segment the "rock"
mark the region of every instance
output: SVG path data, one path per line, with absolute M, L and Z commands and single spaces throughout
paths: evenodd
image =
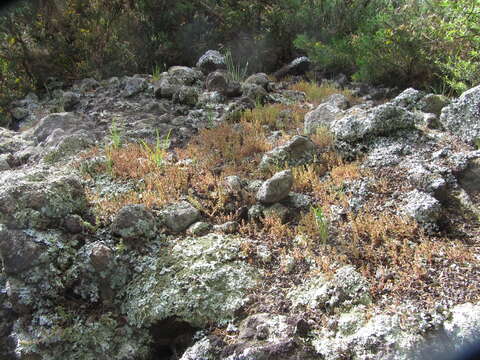
M 408 88 L 392 100 L 389 102 L 393 105 L 397 106 L 402 107 L 408 110 L 413 110 L 420 107 L 419 101 L 426 95 L 422 92 L 412 88 Z
M 299 193 L 290 192 L 289 196 L 286 198 L 285 202 L 287 205 L 296 209 L 304 209 L 308 208 L 312 205 L 313 201 L 313 199 L 311 196 Z
M 143 205 L 132 204 L 124 206 L 117 214 L 112 223 L 111 227 L 112 233 L 129 242 L 136 241 L 141 241 L 141 239 L 150 239 L 155 237 L 157 229 L 156 225 L 156 221 L 152 213 Z
M 251 83 L 244 83 L 241 88 L 242 94 L 256 103 L 260 103 L 263 104 L 267 95 L 267 93 L 265 89 L 261 86 Z
M 281 220 L 282 224 L 283 223 L 287 220 L 289 213 L 289 209 L 283 205 L 279 203 L 276 203 L 267 208 L 264 209 L 263 213 L 265 217 L 276 217 Z
M 193 85 L 203 77 L 202 73 L 198 71 L 188 67 L 182 66 L 174 66 L 168 69 L 168 74 L 171 78 L 175 80 L 174 82 L 178 84 L 189 86 Z
M 361 140 L 371 136 L 388 136 L 398 130 L 407 129 L 413 129 L 415 124 L 415 117 L 411 112 L 392 104 L 388 103 L 376 107 L 370 110 L 359 110 L 355 109 L 349 113 L 343 118 L 332 123 L 331 130 L 337 140 L 349 142 L 353 142 Z
M 404 198 L 405 204 L 402 209 L 402 212 L 411 217 L 421 224 L 435 224 L 440 217 L 441 213 L 441 205 L 438 200 L 427 194 L 428 193 L 421 192 L 417 190 L 414 190 L 404 195 L 406 196 Z
M 222 224 L 213 226 L 213 230 L 216 232 L 220 232 L 226 234 L 233 234 L 237 232 L 239 227 L 239 226 L 238 222 L 234 221 L 229 221 Z
M 205 54 L 200 57 L 195 67 L 199 67 L 204 74 L 208 74 L 213 71 L 222 69 L 226 69 L 226 64 L 225 57 L 219 52 L 215 50 L 208 50 Z
M 154 89 L 154 93 L 156 98 L 164 98 L 171 99 L 173 96 L 178 90 L 181 85 L 180 85 L 172 78 L 168 76 L 164 76 L 159 80 L 158 80 L 153 83 Z
M 477 86 L 463 93 L 459 98 L 455 100 L 448 106 L 442 109 L 440 118 L 440 122 L 445 129 L 461 138 L 465 142 L 472 145 L 480 138 L 480 86 Z
M 90 134 L 84 132 L 73 135 L 61 136 L 52 143 L 54 144 L 49 144 L 49 138 L 45 141 L 48 145 L 44 159 L 46 162 L 53 163 L 66 158 L 76 155 L 83 150 L 92 147 L 95 143 Z
M 329 281 L 324 276 L 320 275 L 307 280 L 301 285 L 291 291 L 288 296 L 291 300 L 294 307 L 301 306 L 305 306 L 311 309 L 322 309 L 333 310 L 334 308 L 349 309 L 353 306 L 364 304 L 363 305 L 371 304 L 371 298 L 367 281 L 351 266 L 345 266 L 336 271 L 333 279 Z
M 308 57 L 303 56 L 295 59 L 289 64 L 281 68 L 281 69 L 274 73 L 274 76 L 278 79 L 280 79 L 290 75 L 296 76 L 305 74 L 310 68 L 311 63 Z
M 167 248 L 163 247 L 156 253 L 150 255 L 151 257 L 143 271 L 135 276 L 125 290 L 127 300 L 123 307 L 124 313 L 128 315 L 129 323 L 138 326 L 146 326 L 167 318 L 175 317 L 186 322 L 192 326 L 199 327 L 212 323 L 225 324 L 231 320 L 236 312 L 246 301 L 246 292 L 257 283 L 257 272 L 245 261 L 241 249 L 242 244 L 249 240 L 236 237 L 214 234 L 209 234 L 199 238 L 177 238 L 166 244 Z
M 480 194 L 480 157 L 478 158 L 473 158 L 468 160 L 468 164 L 466 168 L 462 171 L 457 174 L 459 184 L 470 196 L 475 197 Z
M 42 253 L 45 249 L 41 245 L 34 242 L 35 239 L 24 232 L 19 230 L 7 230 L 6 226 L 0 224 L 0 255 L 5 273 L 11 275 L 19 273 L 35 266 Z
M 0 154 L 0 171 L 10 170 L 11 168 L 10 163 L 9 165 L 8 159 L 12 156 L 10 155 L 4 154 Z
M 62 113 L 56 113 L 50 114 L 41 119 L 39 123 L 34 127 L 33 135 L 39 143 L 43 142 L 55 129 L 59 129 L 63 130 L 65 134 L 72 134 L 80 130 L 91 130 L 93 126 L 92 122 L 87 120 L 84 116 L 76 113 L 64 112 Z
M 264 154 L 259 165 L 260 169 L 266 169 L 272 166 L 296 166 L 310 163 L 314 160 L 316 153 L 316 146 L 310 139 L 304 136 L 297 135 L 284 144 Z
M 280 201 L 284 199 L 288 196 L 290 190 L 293 184 L 293 176 L 291 170 L 285 170 L 277 173 L 272 177 L 263 183 L 256 195 L 256 199 L 261 202 L 267 204 L 272 204 Z
M 266 90 L 268 91 L 268 85 L 270 81 L 268 77 L 265 73 L 257 73 L 248 77 L 244 82 L 250 84 L 254 84 L 262 87 Z
M 336 104 L 340 101 L 333 102 L 326 102 L 321 104 L 314 110 L 310 112 L 305 115 L 304 130 L 305 134 L 315 134 L 317 130 L 322 127 L 329 129 L 331 124 L 336 120 L 340 118 L 344 113 Z
M 90 257 L 90 261 L 95 270 L 99 272 L 105 271 L 112 266 L 113 260 L 114 255 L 112 250 L 107 246 L 101 243 L 95 243 L 91 250 Z
M 74 85 L 74 88 L 76 88 L 83 92 L 86 92 L 94 90 L 100 86 L 100 83 L 96 80 L 92 78 L 87 78 L 80 81 Z
M 30 113 L 27 109 L 20 107 L 14 107 L 10 112 L 12 116 L 15 120 L 21 120 L 27 117 Z
M 80 102 L 80 95 L 77 93 L 70 91 L 66 91 L 62 93 L 62 95 L 60 101 L 63 106 L 64 111 L 68 112 L 73 110 Z
M 185 351 L 180 360 L 192 360 L 215 359 L 220 359 L 221 351 L 225 345 L 220 339 L 212 337 L 205 337 L 198 341 L 192 346 Z
M 224 95 L 226 95 L 228 88 L 228 86 L 229 82 L 227 73 L 224 71 L 217 70 L 217 71 L 212 72 L 207 76 L 205 84 L 208 91 L 216 91 Z
M 178 103 L 181 104 L 192 106 L 196 105 L 198 101 L 199 92 L 198 91 L 195 87 L 183 86 L 181 86 L 173 95 L 173 101 Z
M 147 82 L 144 78 L 134 77 L 126 77 L 123 81 L 124 90 L 123 91 L 122 95 L 125 97 L 130 97 L 135 95 L 143 91 L 148 87 L 148 83 Z
M 418 358 L 413 356 L 413 352 L 422 342 L 422 336 L 406 331 L 399 316 L 395 315 L 394 316 L 381 314 L 372 316 L 367 322 L 366 315 L 364 309 L 355 309 L 350 312 L 340 314 L 336 331 L 332 331 L 325 328 L 315 335 L 312 343 L 321 358 L 327 360 L 335 360 L 341 358 L 346 352 L 354 359 L 405 359 L 403 360 Z
M 199 221 L 201 222 L 196 222 L 191 225 L 187 230 L 187 234 L 194 236 L 201 236 L 206 234 L 211 230 L 212 226 L 211 224 L 204 222 Z
M 265 208 L 261 205 L 257 204 L 255 204 L 248 209 L 248 219 L 251 220 L 258 220 L 262 218 L 263 216 L 263 212 Z
M 48 172 L 36 169 L 27 169 L 29 170 L 5 171 L 0 173 L 0 181 L 3 185 L 0 189 L 0 223 L 4 224 L 11 229 L 25 229 L 29 228 L 44 229 L 58 226 L 66 216 L 73 214 L 84 216 L 89 216 L 88 204 L 81 181 L 76 175 L 67 175 L 61 172 Z
M 241 191 L 244 185 L 242 180 L 240 177 L 234 175 L 226 177 L 224 181 L 226 186 L 230 191 L 237 192 Z
M 441 114 L 442 109 L 450 104 L 450 100 L 446 96 L 435 94 L 428 94 L 421 99 L 418 104 L 418 109 L 425 113 L 434 113 L 438 118 Z
M 183 201 L 178 203 L 170 205 L 161 211 L 160 215 L 164 224 L 173 232 L 177 233 L 186 230 L 189 226 L 195 222 L 200 218 L 200 214 L 199 210 L 186 201 Z
M 435 114 L 431 113 L 425 113 L 423 116 L 423 124 L 428 127 L 426 128 L 433 129 L 438 129 L 442 126 L 441 125 L 439 121 L 439 117 Z
M 444 328 L 447 335 L 450 339 L 456 350 L 465 349 L 465 345 L 477 344 L 480 333 L 480 304 L 465 303 L 465 304 L 456 305 L 451 310 L 451 315 L 449 319 L 444 322 Z

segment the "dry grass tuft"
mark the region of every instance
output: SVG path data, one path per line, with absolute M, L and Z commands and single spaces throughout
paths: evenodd
M 309 101 L 315 104 L 319 104 L 323 102 L 330 96 L 334 94 L 340 94 L 344 95 L 348 99 L 351 104 L 355 104 L 359 103 L 359 99 L 353 96 L 350 90 L 343 90 L 336 87 L 331 84 L 327 83 L 323 83 L 319 85 L 315 82 L 300 81 L 292 85 L 289 89 L 299 91 L 301 91 L 305 93 Z

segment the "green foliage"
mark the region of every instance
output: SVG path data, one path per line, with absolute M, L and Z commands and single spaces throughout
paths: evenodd
M 170 145 L 170 139 L 171 129 L 166 136 L 162 139 L 159 135 L 158 128 L 156 134 L 156 142 L 154 146 L 149 145 L 148 143 L 142 140 L 141 144 L 148 156 L 150 161 L 158 167 L 164 166 L 164 160 L 166 153 L 166 151 Z
M 233 58 L 232 54 L 230 50 L 227 50 L 224 55 L 225 57 L 225 61 L 227 68 L 227 72 L 230 79 L 237 82 L 241 82 L 245 80 L 247 75 L 248 67 L 249 64 L 247 60 L 246 64 L 244 66 L 237 64 Z
M 328 221 L 325 216 L 321 207 L 312 207 L 311 210 L 313 213 L 318 231 L 318 234 L 321 242 L 325 245 L 328 240 L 329 233 L 328 230 Z

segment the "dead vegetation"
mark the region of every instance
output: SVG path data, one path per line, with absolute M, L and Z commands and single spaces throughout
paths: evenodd
M 299 212 L 291 211 L 286 222 L 273 215 L 259 220 L 249 220 L 239 215 L 238 210 L 255 204 L 254 194 L 243 191 L 233 191 L 225 186 L 225 177 L 234 174 L 246 179 L 265 179 L 279 168 L 265 173 L 257 169 L 262 155 L 276 146 L 267 140 L 271 130 L 281 130 L 283 135 L 279 143 L 287 141 L 302 124 L 305 110 L 281 105 L 266 105 L 244 113 L 237 123 L 225 123 L 213 128 L 201 130 L 183 149 L 176 149 L 175 155 L 182 164 L 167 161 L 161 166 L 152 162 L 144 148 L 139 144 L 130 144 L 109 150 L 110 167 L 104 169 L 117 181 L 135 180 L 139 185 L 137 189 L 113 198 L 103 198 L 95 193 L 89 194 L 97 206 L 96 211 L 105 224 L 125 204 L 140 203 L 152 208 L 158 208 L 185 197 L 200 210 L 208 222 L 218 224 L 234 220 L 240 221 L 239 234 L 267 246 L 273 254 L 273 260 L 267 264 L 258 258 L 254 246 L 244 250 L 249 256 L 248 260 L 265 270 L 265 285 L 258 296 L 267 296 L 269 285 L 279 281 L 298 281 L 319 271 L 331 273 L 342 264 L 353 264 L 369 280 L 374 298 L 379 301 L 386 296 L 397 299 L 412 299 L 428 305 L 445 295 L 443 291 L 432 291 L 432 286 L 441 288 L 446 281 L 434 269 L 440 269 L 446 264 L 458 264 L 459 268 L 473 261 L 466 244 L 440 236 L 434 237 L 427 235 L 415 221 L 402 217 L 395 208 L 384 208 L 384 203 L 398 186 L 397 178 L 379 172 L 374 174 L 361 166 L 361 161 L 345 162 L 333 149 L 333 137 L 323 128 L 312 139 L 322 151 L 320 157 L 312 164 L 293 168 L 294 182 L 293 191 L 309 195 L 313 200 L 312 208 Z M 350 210 L 349 203 L 352 196 L 346 191 L 347 185 L 368 178 L 373 194 L 357 212 Z M 320 101 L 337 90 L 300 83 L 295 88 L 307 92 L 310 101 Z M 281 261 L 288 254 L 293 256 L 300 270 L 277 279 L 276 267 L 282 269 Z M 466 298 L 479 291 L 471 290 Z M 285 115 L 289 121 L 278 121 Z M 98 156 L 98 148 L 91 156 Z

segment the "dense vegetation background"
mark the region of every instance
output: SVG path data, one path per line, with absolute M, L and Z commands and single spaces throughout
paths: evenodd
M 373 83 L 404 86 L 409 85 L 445 93 L 458 93 L 480 81 L 480 1 L 475 0 L 187 0 L 33 0 L 15 4 L 11 9 L 0 14 L 0 109 L 5 115 L 9 101 L 31 89 L 48 90 L 48 79 L 53 76 L 67 84 L 76 79 L 88 77 L 102 78 L 115 75 L 158 72 L 171 65 L 194 65 L 196 59 L 209 47 L 231 52 L 238 63 L 248 64 L 249 72 L 272 71 L 295 56 L 305 54 L 311 58 L 317 71 L 324 74 L 343 72 L 355 80 Z

